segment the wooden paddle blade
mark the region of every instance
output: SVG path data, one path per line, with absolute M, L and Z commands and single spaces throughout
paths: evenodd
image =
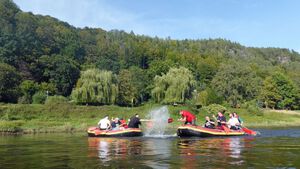
M 256 132 L 245 127 L 242 128 L 244 132 L 250 135 L 256 135 L 257 133 Z
M 168 123 L 172 123 L 173 122 L 173 118 L 169 118 L 168 121 Z

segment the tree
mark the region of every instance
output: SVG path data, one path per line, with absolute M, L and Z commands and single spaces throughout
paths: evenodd
M 194 93 L 196 94 L 195 98 L 195 102 L 194 104 L 203 106 L 207 106 L 211 104 L 221 104 L 223 100 L 223 98 L 222 97 L 218 95 L 216 91 L 210 88 L 207 88 L 199 93 Z
M 150 63 L 149 69 L 147 69 L 147 72 L 150 77 L 150 78 L 154 78 L 157 75 L 161 76 L 162 75 L 167 73 L 172 66 L 174 66 L 174 63 L 172 61 L 168 60 L 156 60 L 158 61 L 154 61 Z
M 277 72 L 272 75 L 267 77 L 264 81 L 263 83 L 263 87 L 260 96 L 266 107 L 284 109 L 295 109 L 299 108 L 299 99 L 300 101 L 299 92 L 299 88 L 286 76 L 281 73 Z
M 40 65 L 43 72 L 44 81 L 55 84 L 57 89 L 57 94 L 61 95 L 66 96 L 70 95 L 71 91 L 79 77 L 80 73 L 80 71 L 78 67 L 75 62 L 70 59 L 60 55 L 54 55 L 50 56 L 42 56 Z
M 22 93 L 23 97 L 22 99 L 22 103 L 26 103 L 28 104 L 32 102 L 32 97 L 39 89 L 39 88 L 38 84 L 31 80 L 27 80 L 23 81 L 20 85 L 20 89 Z
M 261 82 L 261 79 L 254 73 L 253 72 L 249 66 L 236 62 L 234 62 L 230 64 L 223 64 L 213 79 L 211 83 L 212 87 L 222 96 L 234 107 L 241 102 L 251 100 L 257 96 Z
M 154 81 L 154 88 L 152 91 L 152 96 L 154 100 L 158 102 L 169 103 L 179 102 L 180 103 L 184 103 L 186 99 L 191 97 L 191 94 L 195 85 L 195 81 L 191 71 L 183 67 L 179 67 L 181 68 L 171 68 L 168 72 L 167 74 L 163 74 L 162 76 L 155 76 Z
M 89 69 L 81 72 L 81 76 L 78 81 L 76 85 L 76 87 L 72 92 L 71 96 L 74 101 L 79 104 L 95 104 L 93 105 L 114 104 L 116 101 L 118 91 L 115 77 L 111 71 L 107 71 L 96 69 Z
M 119 82 L 118 83 L 118 92 L 119 90 L 118 97 L 118 104 L 124 106 L 132 105 L 132 106 L 136 104 L 138 100 L 137 99 L 138 95 L 137 90 L 133 83 L 133 77 L 130 71 L 125 69 L 124 69 L 120 71 L 118 78 Z
M 4 63 L 0 63 L 0 101 L 3 102 L 16 102 L 19 94 L 19 89 L 18 87 L 20 83 L 21 78 L 19 74 L 14 67 Z
M 150 80 L 154 78 L 150 78 L 147 73 L 147 70 L 142 69 L 138 67 L 132 66 L 134 67 L 130 67 L 129 71 L 130 71 L 132 78 L 132 84 L 136 90 L 137 94 L 137 99 L 138 103 L 141 103 L 148 100 L 150 98 L 150 94 L 151 92 L 150 87 L 152 84 L 152 80 Z

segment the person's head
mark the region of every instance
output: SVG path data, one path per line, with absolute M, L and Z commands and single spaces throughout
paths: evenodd
M 114 121 L 117 122 L 119 121 L 119 118 L 115 118 Z
M 219 115 L 220 117 L 224 115 L 219 111 L 218 113 L 218 117 Z
M 208 121 L 210 121 L 210 120 L 209 116 L 207 116 L 204 118 Z
M 134 116 L 138 118 L 140 116 L 138 114 L 134 114 L 136 115 Z
M 180 111 L 179 114 L 182 115 L 183 113 L 183 111 Z
M 234 117 L 232 113 L 230 113 L 229 116 L 230 118 Z
M 236 117 L 238 116 L 236 112 L 233 112 L 233 116 Z

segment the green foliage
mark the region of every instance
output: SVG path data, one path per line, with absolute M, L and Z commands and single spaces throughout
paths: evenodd
M 133 66 L 129 69 L 131 76 L 131 83 L 135 89 L 136 91 L 137 98 L 136 102 L 141 103 L 148 100 L 150 96 L 150 87 L 153 83 L 151 78 L 147 75 L 147 71 L 142 69 L 138 67 Z
M 31 102 L 36 103 L 44 103 L 46 98 L 43 97 L 46 97 L 48 95 L 53 95 L 56 93 L 56 89 L 54 85 L 55 84 L 42 82 L 43 83 L 39 84 L 31 80 L 24 80 L 20 85 L 20 89 L 22 93 L 23 96 L 18 99 L 18 102 L 22 104 L 30 104 Z M 35 96 L 37 100 L 35 101 L 33 97 L 35 95 L 37 96 Z
M 217 92 L 211 88 L 207 88 L 199 93 L 195 93 L 195 102 L 194 104 L 203 106 L 207 106 L 211 104 L 221 104 L 223 102 L 223 98 L 220 96 L 219 96 Z
M 55 96 L 51 96 L 47 97 L 46 102 L 45 100 L 45 105 L 48 106 L 53 106 L 51 105 L 55 106 L 59 106 L 59 104 L 64 104 L 68 103 L 68 99 L 66 97 L 58 95 L 53 95 Z
M 33 102 L 31 103 L 36 104 L 44 104 L 47 98 L 47 94 L 44 92 L 39 92 L 35 93 L 32 97 Z
M 74 101 L 79 104 L 113 104 L 116 102 L 117 94 L 118 96 L 118 91 L 116 82 L 115 77 L 112 72 L 108 71 L 105 71 L 97 69 L 88 69 L 88 70 L 81 72 L 81 76 L 78 81 L 76 87 L 72 92 L 71 96 Z
M 55 84 L 51 83 L 41 82 L 43 83 L 39 84 L 39 91 L 46 93 L 48 93 L 48 95 L 54 95 L 58 92 L 55 90 L 57 90 L 55 86 Z
M 26 80 L 24 81 L 20 84 L 20 88 L 23 95 L 22 99 L 19 100 L 20 103 L 28 103 L 28 104 L 32 102 L 32 96 L 39 90 L 39 86 L 34 81 L 30 80 Z
M 43 77 L 45 78 L 51 83 L 55 84 L 55 85 L 57 89 L 57 93 L 66 96 L 68 96 L 71 92 L 80 74 L 80 71 L 75 62 L 63 56 L 59 55 L 53 55 L 51 56 L 43 56 L 41 59 L 41 68 L 42 66 L 44 70 Z
M 152 91 L 152 95 L 155 100 L 155 101 L 165 103 L 172 103 L 176 102 L 180 103 L 184 103 L 186 99 L 191 97 L 193 89 L 195 85 L 195 81 L 191 71 L 183 67 L 179 67 L 181 68 L 171 68 L 167 74 L 163 74 L 162 76 L 156 76 L 154 79 L 154 88 Z
M 227 110 L 226 107 L 223 106 L 218 104 L 210 104 L 210 105 L 202 107 L 202 111 L 203 110 L 209 114 L 215 114 L 219 112 L 225 112 Z
M 247 112 L 248 112 L 253 115 L 262 116 L 264 115 L 262 110 L 259 106 L 257 101 L 255 100 L 253 100 L 251 101 L 247 102 L 241 106 L 247 110 Z
M 213 79 L 212 82 L 212 87 L 219 93 L 234 107 L 238 105 L 240 103 L 244 101 L 251 100 L 257 96 L 261 82 L 261 80 L 251 69 L 251 68 L 246 65 L 240 63 L 234 62 L 233 63 L 224 65 L 221 66 L 220 69 Z
M 150 66 L 147 72 L 148 72 L 148 73 L 150 77 L 150 78 L 154 78 L 156 75 L 160 76 L 167 73 L 168 72 L 170 68 L 175 66 L 175 64 L 169 60 L 159 60 L 151 62 Z
M 6 88 L 10 90 L 0 91 L 0 101 L 30 103 L 32 95 L 39 91 L 44 92 L 48 91 L 49 95 L 57 94 L 66 96 L 70 95 L 81 72 L 90 68 L 111 71 L 115 74 L 119 74 L 122 69 L 130 70 L 131 78 L 130 86 L 123 89 L 134 89 L 134 100 L 135 104 L 143 103 L 151 98 L 156 101 L 165 103 L 178 102 L 185 102 L 187 98 L 191 99 L 191 90 L 203 91 L 198 98 L 198 92 L 190 102 L 207 105 L 218 101 L 210 98 L 211 94 L 206 88 L 212 88 L 232 106 L 236 106 L 246 101 L 257 99 L 261 84 L 261 79 L 265 79 L 276 71 L 280 71 L 300 88 L 300 78 L 299 74 L 300 60 L 300 54 L 292 50 L 277 48 L 260 48 L 246 47 L 234 42 L 222 39 L 182 40 L 165 39 L 136 35 L 132 32 L 128 33 L 118 30 L 106 31 L 99 28 L 77 28 L 50 16 L 43 16 L 21 11 L 12 0 L 0 0 L 0 61 L 15 67 L 19 75 L 17 81 L 5 79 L 5 83 L 13 84 Z M 192 86 L 177 82 L 179 78 L 174 76 L 168 83 L 154 76 L 164 77 L 172 68 L 181 66 L 187 68 L 192 75 L 194 81 Z M 298 96 L 284 96 L 284 100 L 279 103 L 269 103 L 275 108 L 286 108 L 295 109 L 299 102 Z M 19 96 L 17 87 L 22 80 L 32 80 L 39 88 L 33 93 L 28 91 Z M 91 104 L 112 104 L 116 101 L 102 101 Z M 120 79 L 114 78 L 114 87 Z M 130 98 L 133 98 L 130 94 L 124 94 Z M 114 93 L 114 100 L 119 93 Z M 127 105 L 129 99 L 125 99 Z
M 16 102 L 19 92 L 18 87 L 21 78 L 19 74 L 14 67 L 4 63 L 0 63 L 0 101 L 3 102 Z
M 119 105 L 127 106 L 132 105 L 132 106 L 136 104 L 138 95 L 137 94 L 137 90 L 135 86 L 133 84 L 133 78 L 131 72 L 128 70 L 121 70 L 119 75 L 118 78 L 119 79 L 118 86 L 118 97 L 117 101 Z
M 299 88 L 287 77 L 282 74 L 283 73 L 276 72 L 271 76 L 267 77 L 264 81 L 262 90 L 260 96 L 266 107 L 284 109 L 298 109 L 299 107 L 299 102 L 300 98 L 299 93 Z

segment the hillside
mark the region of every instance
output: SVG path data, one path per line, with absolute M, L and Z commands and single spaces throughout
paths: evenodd
M 223 39 L 183 40 L 166 39 L 137 35 L 118 30 L 106 31 L 102 29 L 82 28 L 77 28 L 50 16 L 43 16 L 21 11 L 11 0 L 0 0 L 0 51 L 0 102 L 9 102 L 30 103 L 35 102 L 34 95 L 38 98 L 44 98 L 49 95 L 61 95 L 69 97 L 76 87 L 79 94 L 73 94 L 70 98 L 80 104 L 99 104 L 138 105 L 150 100 L 167 104 L 177 102 L 183 103 L 190 102 L 194 104 L 204 106 L 214 103 L 227 103 L 234 106 L 255 100 L 256 103 L 264 107 L 295 109 L 299 109 L 300 67 L 300 54 L 292 50 L 277 48 L 262 48 L 246 47 L 238 43 Z M 103 96 L 97 96 L 102 92 L 88 91 L 96 87 L 80 88 L 84 85 L 83 80 L 77 81 L 85 71 L 90 69 L 105 70 L 111 72 L 110 79 L 100 90 L 104 92 L 108 90 L 104 86 L 115 86 L 116 90 L 111 89 L 109 95 L 116 95 L 108 100 Z M 190 73 L 190 83 L 179 85 Z M 171 77 L 175 78 L 179 81 L 175 81 L 166 79 Z M 183 71 L 182 76 L 179 76 L 178 71 Z M 97 83 L 103 82 L 103 76 Z M 170 72 L 174 72 L 173 77 Z

